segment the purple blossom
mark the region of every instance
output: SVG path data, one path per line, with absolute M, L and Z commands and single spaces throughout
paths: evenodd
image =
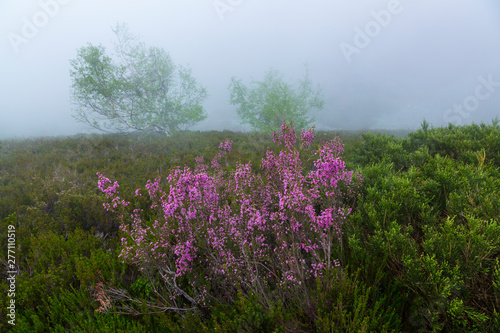
M 219 145 L 219 152 L 211 162 L 211 168 L 204 164 L 202 158 L 197 158 L 195 171 L 187 167 L 172 169 L 165 180 L 166 185 L 161 187 L 159 178 L 148 182 L 145 187 L 152 203 L 148 215 L 156 217 L 154 221 L 144 219 L 145 213 L 136 209 L 131 212 L 129 222 L 121 224 L 122 260 L 136 264 L 144 272 L 153 271 L 160 266 L 173 274 L 165 276 L 166 280 L 184 276 L 194 290 L 201 290 L 197 296 L 201 303 L 207 294 L 206 283 L 221 283 L 220 287 L 242 283 L 253 292 L 261 292 L 261 288 L 277 288 L 305 287 L 306 280 L 320 277 L 326 269 L 332 269 L 340 265 L 339 261 L 332 257 L 331 247 L 340 246 L 342 224 L 352 210 L 343 207 L 337 202 L 357 193 L 352 181 L 354 176 L 353 171 L 348 171 L 342 159 L 343 147 L 338 139 L 321 145 L 316 153 L 317 159 L 314 163 L 317 169 L 305 175 L 300 156 L 314 141 L 314 129 L 303 130 L 298 145 L 294 127 L 283 122 L 281 134 L 274 133 L 274 141 L 284 148 L 277 154 L 268 150 L 261 164 L 263 176 L 254 173 L 251 165 L 238 163 L 232 172 L 223 171 L 218 159 L 225 158 L 232 148 L 231 141 L 227 140 Z M 106 209 L 117 208 L 120 204 L 124 208 L 129 204 L 119 197 L 117 181 L 112 186 L 110 180 L 98 173 L 98 188 L 105 193 L 109 201 L 105 205 Z M 141 196 L 139 188 L 134 195 Z M 175 298 L 177 294 L 173 290 L 171 297 Z M 320 207 L 319 213 L 314 207 Z

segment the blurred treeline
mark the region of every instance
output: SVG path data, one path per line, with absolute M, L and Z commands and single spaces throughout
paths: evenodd
M 345 145 L 344 159 L 349 168 L 361 172 L 364 178 L 362 190 L 343 229 L 342 274 L 317 279 L 314 314 L 286 304 L 277 304 L 274 311 L 265 310 L 254 300 L 241 297 L 233 304 L 221 304 L 203 312 L 182 316 L 172 313 L 133 315 L 96 313 L 100 305 L 96 300 L 96 285 L 101 282 L 118 289 L 125 289 L 137 299 L 147 299 L 147 284 L 135 267 L 119 262 L 120 240 L 118 219 L 103 209 L 104 196 L 97 187 L 96 171 L 119 183 L 121 197 L 132 201 L 135 189 L 144 187 L 147 180 L 166 175 L 171 167 L 187 165 L 194 168 L 196 157 L 203 156 L 207 162 L 217 153 L 219 144 L 226 139 L 233 140 L 233 152 L 229 156 L 229 168 L 238 161 L 251 162 L 257 171 L 267 148 L 276 149 L 271 136 L 254 133 L 214 132 L 185 132 L 172 137 L 94 135 L 44 139 L 0 140 L 0 259 L 3 274 L 0 283 L 0 330 L 18 332 L 174 332 L 201 331 L 224 332 L 403 332 L 500 332 L 500 126 L 494 120 L 491 125 L 450 126 L 445 128 L 430 128 L 424 123 L 421 129 L 405 136 L 400 133 L 317 132 L 316 143 L 339 136 Z M 18 274 L 16 282 L 16 326 L 7 325 L 7 225 L 16 227 L 16 257 Z M 312 159 L 307 159 L 306 168 L 312 167 Z

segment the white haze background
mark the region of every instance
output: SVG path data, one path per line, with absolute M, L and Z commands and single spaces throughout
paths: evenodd
M 199 130 L 249 130 L 241 125 L 233 106 L 229 104 L 228 84 L 232 75 L 247 81 L 262 79 L 265 72 L 271 68 L 279 69 L 291 82 L 304 74 L 304 64 L 308 63 L 311 79 L 321 87 L 325 101 L 325 110 L 313 114 L 317 129 L 371 129 L 418 128 L 424 117 L 434 126 L 445 126 L 449 121 L 458 124 L 488 122 L 500 113 L 500 6 L 496 0 L 408 0 L 368 1 L 308 0 L 188 0 L 164 1 L 0 0 L 0 139 L 22 137 L 66 135 L 87 132 L 88 128 L 73 120 L 70 92 L 69 60 L 75 58 L 77 49 L 90 43 L 104 45 L 111 51 L 114 35 L 111 29 L 118 22 L 128 23 L 130 30 L 141 36 L 148 46 L 159 46 L 169 52 L 176 64 L 189 65 L 198 81 L 207 88 L 210 96 L 205 105 L 209 117 L 192 129 Z M 371 42 L 348 60 L 341 46 L 354 45 L 357 31 L 370 27 L 376 29 L 378 24 L 380 31 L 372 30 Z M 23 36 L 22 27 L 36 18 L 42 20 L 37 33 L 16 46 L 12 36 Z M 397 12 L 384 27 L 374 19 L 374 14 L 396 6 Z M 465 106 L 472 111 L 459 113 L 453 108 Z M 485 79 L 495 82 L 491 87 L 480 86 Z M 224 6 L 231 10 L 217 12 L 216 6 Z M 43 12 L 49 19 L 43 22 Z M 53 9 L 48 14 L 44 7 Z

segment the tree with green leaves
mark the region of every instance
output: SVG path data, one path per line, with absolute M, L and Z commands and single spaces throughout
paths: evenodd
M 295 128 L 300 129 L 309 127 L 315 120 L 307 115 L 311 110 L 320 110 L 324 107 L 324 102 L 321 97 L 319 85 L 315 91 L 314 89 L 306 67 L 306 73 L 303 79 L 299 81 L 295 87 L 283 80 L 283 76 L 279 71 L 272 69 L 266 73 L 263 81 L 252 81 L 253 87 L 248 87 L 243 84 L 241 80 L 234 77 L 232 78 L 229 86 L 230 94 L 230 103 L 233 105 L 239 105 L 237 112 L 241 119 L 243 124 L 248 124 L 255 130 L 268 133 L 275 131 L 279 132 L 284 120 L 288 122 L 292 121 Z
M 90 44 L 79 49 L 76 58 L 70 61 L 71 67 L 70 73 L 72 80 L 72 100 L 75 107 L 75 119 L 102 131 L 125 133 L 136 132 L 154 132 L 168 135 L 189 128 L 207 117 L 202 105 L 207 96 L 206 89 L 200 86 L 193 77 L 189 68 L 175 65 L 168 53 L 157 47 L 146 47 L 135 35 L 131 34 L 125 24 L 118 24 L 113 30 L 116 36 L 114 59 L 107 55 L 105 47 L 101 45 L 97 46 Z

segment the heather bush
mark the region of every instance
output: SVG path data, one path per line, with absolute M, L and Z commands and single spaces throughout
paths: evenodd
M 119 197 L 118 184 L 99 174 L 99 187 L 110 200 L 103 204 L 107 210 L 115 212 L 121 218 L 122 242 L 121 259 L 137 265 L 150 282 L 156 298 L 146 304 L 155 311 L 204 309 L 210 304 L 230 304 L 236 302 L 239 294 L 253 298 L 268 311 L 279 299 L 287 305 L 298 301 L 303 308 L 312 308 L 310 291 L 314 288 L 316 279 L 339 266 L 342 224 L 351 211 L 344 203 L 356 193 L 361 180 L 360 175 L 347 170 L 341 158 L 343 147 L 338 139 L 322 144 L 315 153 L 314 171 L 305 172 L 300 154 L 309 149 L 314 137 L 313 129 L 302 132 L 298 144 L 294 128 L 283 124 L 281 134 L 274 133 L 274 140 L 281 148 L 278 154 L 268 150 L 262 161 L 262 174 L 253 173 L 251 164 L 238 162 L 232 171 L 227 168 L 227 154 L 231 152 L 231 140 L 220 143 L 219 152 L 208 165 L 198 157 L 196 168 L 172 168 L 163 184 L 160 178 L 148 182 L 144 189 L 136 189 L 136 197 L 147 196 L 153 215 Z M 123 291 L 115 300 L 132 300 Z

